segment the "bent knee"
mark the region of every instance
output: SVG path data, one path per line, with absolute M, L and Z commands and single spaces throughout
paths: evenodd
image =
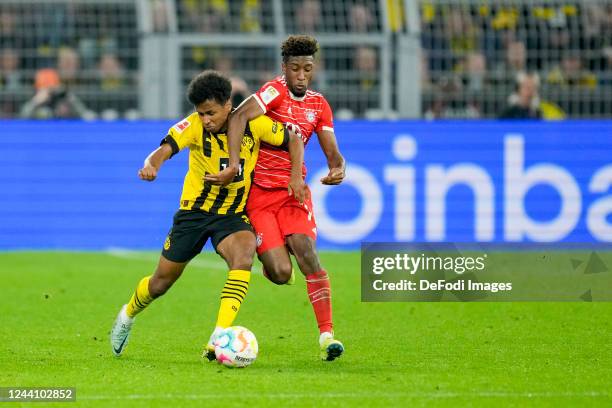
M 292 272 L 292 266 L 289 262 L 284 264 L 275 265 L 273 269 L 268 270 L 266 267 L 266 272 L 272 282 L 278 285 L 282 285 L 287 283 L 290 280 Z
M 287 276 L 283 275 L 284 276 L 274 275 L 269 275 L 270 280 L 275 284 L 278 285 L 283 285 L 287 283 L 290 279 L 290 276 L 292 275 Z

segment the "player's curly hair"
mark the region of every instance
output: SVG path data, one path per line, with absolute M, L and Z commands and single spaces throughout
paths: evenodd
M 187 97 L 190 103 L 196 106 L 207 100 L 213 100 L 222 105 L 226 103 L 230 97 L 232 88 L 230 80 L 226 77 L 218 72 L 213 70 L 206 70 L 194 77 L 188 86 L 187 91 Z
M 286 63 L 290 57 L 297 56 L 314 56 L 318 49 L 318 42 L 314 37 L 306 35 L 291 35 L 282 43 L 281 48 L 283 60 Z

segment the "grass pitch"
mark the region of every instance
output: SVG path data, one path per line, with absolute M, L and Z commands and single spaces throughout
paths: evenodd
M 77 387 L 77 406 L 165 407 L 169 405 L 188 406 L 394 406 L 610 406 L 612 402 L 612 303 L 360 303 L 359 253 L 322 253 L 322 262 L 331 275 L 337 337 L 345 343 L 346 354 L 332 363 L 319 361 L 316 323 L 300 276 L 295 286 L 274 286 L 259 274 L 254 274 L 249 294 L 236 322 L 254 331 L 261 347 L 257 362 L 245 369 L 229 369 L 200 359 L 201 346 L 208 339 L 216 317 L 219 294 L 226 277 L 225 268 L 216 254 L 201 254 L 169 292 L 137 317 L 127 349 L 121 359 L 112 356 L 107 334 L 121 305 L 126 303 L 139 279 L 154 270 L 158 254 L 119 252 L 108 253 L 28 252 L 0 253 L 0 386 Z

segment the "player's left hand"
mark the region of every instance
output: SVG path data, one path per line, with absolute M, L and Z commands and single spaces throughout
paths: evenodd
M 205 175 L 204 180 L 210 184 L 224 186 L 230 183 L 234 178 L 237 173 L 235 169 L 229 167 L 215 174 L 209 174 Z
M 301 176 L 297 177 L 292 177 L 289 183 L 288 188 L 288 192 L 290 196 L 293 195 L 296 200 L 301 204 L 303 204 L 305 200 L 309 198 L 309 191 L 306 184 Z
M 321 183 L 325 185 L 337 185 L 341 183 L 345 177 L 345 172 L 344 168 L 331 168 L 327 176 L 320 179 Z

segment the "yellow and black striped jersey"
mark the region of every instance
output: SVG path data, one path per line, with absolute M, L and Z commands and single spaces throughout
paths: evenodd
M 190 150 L 189 168 L 185 178 L 180 204 L 180 209 L 187 210 L 193 210 L 197 209 L 216 214 L 231 214 L 243 212 L 252 181 L 253 171 L 259 154 L 260 140 L 275 146 L 287 145 L 288 137 L 282 124 L 263 115 L 249 122 L 246 127 L 241 146 L 240 157 L 240 170 L 231 183 L 226 186 L 216 186 L 204 181 L 204 175 L 217 173 L 229 165 L 229 158 L 227 138 L 225 133 L 213 134 L 204 130 L 203 125 L 197 111 L 171 127 L 161 144 L 168 143 L 172 149 L 172 156 L 188 146 Z

